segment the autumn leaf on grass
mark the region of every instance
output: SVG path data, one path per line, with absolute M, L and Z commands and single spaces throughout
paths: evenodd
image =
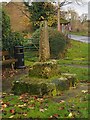
M 28 108 L 33 109 L 36 107 L 32 105 L 29 105 Z
M 18 99 L 20 100 L 24 98 L 22 97 L 21 95 Z
M 66 108 L 62 107 L 59 107 L 58 111 L 59 110 L 64 110 Z
M 9 101 L 8 103 L 7 101 L 6 104 L 9 108 L 10 104 Z
M 64 103 L 65 101 L 64 100 L 60 100 L 59 103 Z
M 13 118 L 15 116 L 13 115 L 8 118 Z
M 7 104 L 2 104 L 2 108 L 6 108 L 7 106 Z
M 71 113 L 69 113 L 68 117 L 72 117 L 74 115 Z
M 7 93 L 2 93 L 2 95 L 7 95 Z
M 27 103 L 28 103 L 28 99 L 26 100 L 22 100 L 22 102 Z
M 39 98 L 36 96 L 34 96 L 34 100 L 37 100 Z
M 61 116 L 57 114 L 53 114 L 55 115 L 48 117 L 51 118 L 59 118 Z
M 14 96 L 14 94 L 10 93 L 10 96 Z
M 47 111 L 47 108 L 43 109 L 46 111 Z
M 6 110 L 2 110 L 2 112 L 5 116 L 7 113 L 7 111 Z
M 59 115 L 57 114 L 52 115 L 56 118 L 59 118 Z
M 27 116 L 27 113 L 23 113 L 24 116 Z
M 18 107 L 22 107 L 21 108 L 26 106 L 26 103 L 22 105 L 18 105 Z
M 3 104 L 3 102 L 4 101 L 0 100 L 0 104 Z
M 82 93 L 88 93 L 88 90 L 82 90 Z
M 13 109 L 11 109 L 10 112 L 11 114 L 15 114 L 15 110 Z
M 40 108 L 40 112 L 44 112 L 44 109 L 42 108 Z
M 40 102 L 44 102 L 44 99 L 42 98 L 38 98 L 37 101 Z
M 44 106 L 48 108 L 48 104 L 44 104 L 46 105 Z

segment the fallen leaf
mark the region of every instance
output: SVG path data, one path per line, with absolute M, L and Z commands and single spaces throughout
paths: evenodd
M 82 93 L 88 93 L 88 90 L 82 90 Z
M 2 93 L 2 95 L 7 95 L 7 93 Z
M 7 113 L 7 111 L 6 110 L 2 110 L 2 112 L 5 116 Z
M 40 109 L 40 112 L 44 112 L 44 109 Z
M 3 104 L 2 107 L 5 108 L 8 106 L 5 104 Z
M 65 101 L 64 100 L 60 100 L 59 103 L 64 103 Z
M 13 115 L 8 118 L 13 118 L 15 116 Z
M 27 116 L 27 113 L 23 113 L 24 116 Z
M 72 117 L 73 115 L 71 112 L 68 116 L 68 117 Z
M 59 115 L 58 114 L 54 114 L 53 117 L 58 118 L 59 118 Z
M 15 95 L 10 93 L 10 96 L 14 96 Z
M 18 107 L 25 107 L 26 105 L 26 103 L 22 105 L 18 105 Z
M 8 106 L 10 106 L 10 103 L 8 102 L 5 104 Z
M 38 97 L 36 96 L 34 96 L 34 98 L 36 101 Z
M 16 112 L 14 111 L 16 110 L 12 109 L 11 108 L 10 113 L 14 114 Z
M 45 107 L 48 107 L 48 104 L 45 104 Z
M 20 100 L 24 98 L 22 97 L 21 95 L 18 99 Z
M 53 116 L 48 117 L 51 118 L 53 118 Z
M 0 103 L 3 104 L 3 102 L 4 101 L 0 100 Z
M 48 109 L 45 108 L 44 110 L 46 111 Z
M 57 110 L 64 110 L 66 108 L 63 107 L 61 107 Z
M 27 106 L 29 107 L 27 108 L 34 109 L 34 106 Z

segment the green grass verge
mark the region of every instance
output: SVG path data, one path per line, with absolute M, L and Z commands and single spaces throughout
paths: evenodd
M 86 68 L 79 68 L 71 66 L 62 66 L 64 65 L 60 66 L 60 71 L 63 73 L 67 73 L 76 74 L 76 79 L 77 77 L 78 81 L 88 81 L 88 76 L 89 78 L 88 73 L 90 72 L 88 72 L 90 69 Z
M 81 31 L 83 32 L 70 32 L 70 34 L 82 36 L 88 36 L 88 31 L 84 32 L 86 31 Z
M 79 42 L 71 40 L 71 45 L 69 49 L 68 47 L 68 50 L 66 54 L 66 57 L 65 58 L 70 60 L 74 60 L 87 61 L 88 59 L 88 48 L 90 45 L 90 44 Z
M 5 118 L 13 118 L 11 119 L 16 118 L 43 118 L 41 119 L 48 118 L 88 118 L 88 95 L 83 93 L 81 97 L 81 92 L 80 94 L 73 98 L 72 97 L 66 101 L 62 100 L 60 100 L 57 102 L 53 101 L 52 98 L 46 98 L 48 97 L 40 98 L 36 97 L 38 96 L 30 96 L 26 94 L 25 96 L 25 94 L 21 96 L 7 95 L 3 95 L 4 99 L 3 97 L 3 103 L 2 107 L 3 107 L 2 117 Z
M 90 62 L 88 61 L 76 60 L 70 60 L 60 59 L 62 60 L 57 60 L 58 64 L 63 65 L 67 64 L 70 65 L 76 65 L 85 66 L 90 65 Z

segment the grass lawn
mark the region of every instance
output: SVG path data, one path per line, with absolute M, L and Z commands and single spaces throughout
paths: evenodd
M 79 42 L 71 40 L 71 45 L 68 49 L 64 59 L 57 60 L 57 61 L 60 66 L 60 71 L 63 72 L 71 73 L 75 73 L 77 76 L 78 81 L 88 81 L 88 77 L 89 73 L 88 75 L 90 69 L 86 68 L 88 67 L 83 67 L 89 65 L 90 65 L 90 61 L 88 61 L 88 48 L 90 45 L 90 44 Z M 31 66 L 34 62 L 38 61 L 38 52 L 37 52 L 33 51 L 35 52 L 32 52 L 28 53 L 30 52 L 25 52 L 25 63 L 27 66 Z M 76 67 L 78 66 L 79 64 L 79 67 Z M 70 65 L 72 66 L 67 66 Z M 76 64 L 77 66 L 75 66 Z
M 84 32 L 86 31 L 81 31 L 83 32 L 70 32 L 70 34 L 82 36 L 88 36 L 88 31 Z
M 88 48 L 90 45 L 90 44 L 79 42 L 71 40 L 71 46 L 72 47 L 68 48 L 68 50 L 66 54 L 65 59 L 69 60 L 73 60 L 84 61 L 88 61 Z
M 67 52 L 64 59 L 62 59 L 58 60 L 58 63 L 60 66 L 61 71 L 64 72 L 75 73 L 77 75 L 77 79 L 80 81 L 88 81 L 88 78 L 89 74 L 88 74 L 90 69 L 87 67 L 84 66 L 90 65 L 90 61 L 88 61 L 88 48 L 90 45 L 90 44 L 79 42 L 71 40 L 71 44 L 70 48 L 68 48 Z M 70 65 L 72 66 L 67 66 Z
M 31 96 L 27 94 L 24 94 L 20 96 L 16 96 L 11 94 L 3 94 L 3 97 L 4 99 L 0 101 L 1 103 L 2 101 L 2 108 L 1 106 L 2 113 L 2 117 L 5 118 L 43 118 L 41 119 L 46 118 L 88 118 L 88 95 L 87 93 L 83 93 L 83 89 L 80 93 L 75 96 L 74 94 L 74 98 L 72 97 L 66 100 L 61 99 L 57 101 L 53 100 L 53 98 L 52 97 L 48 98 L 44 96 L 43 98 L 39 98 L 36 96 Z
M 60 71 L 63 73 L 67 73 L 76 74 L 76 77 L 79 83 L 80 82 L 82 81 L 83 82 L 87 82 L 88 80 L 88 68 L 79 68 L 71 66 L 67 66 L 66 64 L 66 66 L 62 65 L 60 67 Z M 90 69 L 89 68 L 89 70 L 90 70 Z
M 87 88 L 84 88 L 87 83 L 83 83 L 82 84 L 83 88 L 81 89 L 78 85 L 74 90 L 74 88 L 69 91 L 63 91 L 59 96 L 53 97 L 44 96 L 41 98 L 38 96 L 31 96 L 27 94 L 24 94 L 19 96 L 11 94 L 7 94 L 3 93 L 2 100 L 0 100 L 0 104 L 1 102 L 2 104 L 0 111 L 0 116 L 2 111 L 2 117 L 5 118 L 30 118 L 42 118 L 40 119 L 49 118 L 88 118 L 88 100 L 90 96 L 88 98 L 88 93 Z M 71 41 L 71 45 L 68 49 L 64 59 L 57 60 L 58 63 L 60 67 L 60 71 L 63 73 L 72 73 L 76 74 L 78 81 L 85 81 L 85 82 L 89 79 L 88 78 L 89 73 L 87 68 L 82 66 L 85 66 L 89 63 L 88 60 L 88 44 L 74 41 Z M 30 66 L 37 61 L 38 61 L 38 52 L 36 51 L 26 51 L 25 54 L 25 64 L 26 66 Z M 80 68 L 76 66 L 76 67 L 73 65 L 78 65 L 83 67 Z M 72 65 L 72 66 L 68 66 L 67 64 Z M 64 95 L 65 97 L 65 98 L 63 97 Z M 79 82 L 78 84 L 80 84 Z

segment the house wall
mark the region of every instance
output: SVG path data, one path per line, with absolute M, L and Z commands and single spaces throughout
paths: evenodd
M 6 7 L 4 7 L 8 15 L 10 16 L 11 26 L 12 31 L 16 31 L 20 32 L 25 31 L 31 32 L 32 30 L 32 26 L 29 18 L 25 16 L 28 15 L 29 17 L 29 13 L 25 11 L 26 9 L 26 7 L 23 2 L 11 2 L 6 5 L 4 6 Z

